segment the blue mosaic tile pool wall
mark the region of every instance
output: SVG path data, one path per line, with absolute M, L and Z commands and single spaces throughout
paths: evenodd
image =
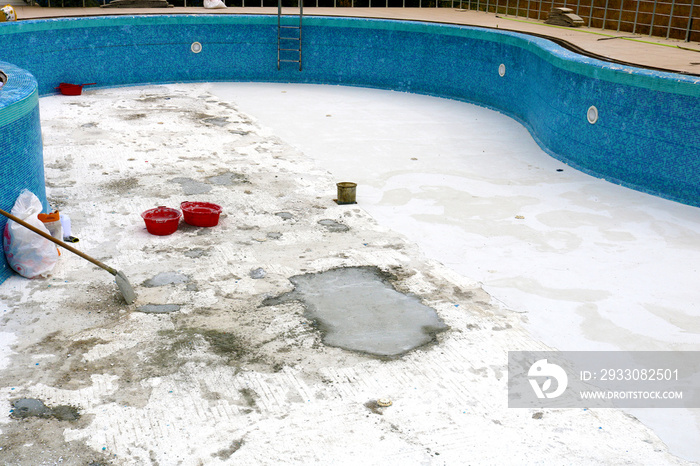
M 98 82 L 98 87 L 171 82 L 226 81 L 260 81 L 316 83 L 371 87 L 427 94 L 466 101 L 496 109 L 522 122 L 545 151 L 583 171 L 633 188 L 700 207 L 700 78 L 633 68 L 604 62 L 574 54 L 547 40 L 506 31 L 430 23 L 349 18 L 305 17 L 303 69 L 300 73 L 294 64 L 283 64 L 283 70 L 277 71 L 277 17 L 256 15 L 160 15 L 62 19 L 0 23 L 3 47 L 0 58 L 29 70 L 37 78 L 40 95 L 53 94 L 59 82 L 82 83 Z M 599 120 L 591 125 L 585 115 L 592 104 L 598 108 Z M 189 49 L 194 40 L 203 44 L 201 53 L 194 53 Z M 501 63 L 506 67 L 504 77 L 498 74 Z
M 0 90 L 0 181 L 0 209 L 10 212 L 20 192 L 24 189 L 28 189 L 38 196 L 46 210 L 48 206 L 46 200 L 39 106 L 36 80 L 28 72 L 8 63 L 0 62 L 0 69 L 8 75 L 8 81 Z M 4 251 L 0 258 L 0 283 L 13 273 L 6 261 Z M 7 219 L 0 215 L 0 232 L 4 232 Z

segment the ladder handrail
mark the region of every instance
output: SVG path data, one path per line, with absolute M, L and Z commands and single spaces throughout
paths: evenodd
M 302 71 L 302 37 L 303 15 L 303 0 L 298 0 L 299 10 L 299 26 L 294 26 L 282 25 L 282 0 L 278 0 L 278 29 L 277 27 L 278 37 L 277 66 L 279 71 L 281 62 L 299 62 L 299 71 Z M 288 51 L 297 50 L 297 49 L 285 49 L 281 48 L 281 40 L 297 40 L 297 38 L 282 37 L 281 32 L 283 28 L 287 29 L 291 28 L 299 30 L 298 39 L 298 51 L 299 56 L 298 60 L 291 60 L 281 59 L 280 52 L 283 51 Z

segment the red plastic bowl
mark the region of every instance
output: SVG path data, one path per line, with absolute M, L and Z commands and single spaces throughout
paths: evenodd
M 196 202 L 184 201 L 180 206 L 184 215 L 184 221 L 190 225 L 202 227 L 212 227 L 217 225 L 219 221 L 219 216 L 222 211 L 222 207 L 216 204 L 205 202 Z
M 97 83 L 79 84 L 62 83 L 54 89 L 58 89 L 61 94 L 66 95 L 82 95 L 82 90 L 84 86 L 93 85 Z
M 148 210 L 142 213 L 141 215 L 145 222 L 147 230 L 150 234 L 162 236 L 169 235 L 176 231 L 182 214 L 179 210 L 163 206 L 159 206 L 159 207 Z

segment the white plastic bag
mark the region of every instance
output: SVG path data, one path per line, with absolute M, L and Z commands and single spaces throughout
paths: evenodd
M 58 261 L 58 252 L 56 246 L 50 241 L 9 219 L 3 233 L 3 242 L 5 254 L 10 267 L 24 277 L 31 278 L 48 274 Z M 38 214 L 42 212 L 42 204 L 35 194 L 25 189 L 20 194 L 11 212 L 16 217 L 49 234 L 49 232 L 38 218 Z
M 204 8 L 211 9 L 217 9 L 226 8 L 226 7 L 225 3 L 221 0 L 203 0 L 203 4 Z

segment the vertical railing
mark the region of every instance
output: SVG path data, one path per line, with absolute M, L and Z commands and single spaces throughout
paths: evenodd
M 699 0 L 575 0 L 540 0 L 473 0 L 460 3 L 460 8 L 468 9 L 544 21 L 552 9 L 558 7 L 568 7 L 574 9 L 588 27 L 653 36 L 677 39 L 689 42 L 700 42 L 700 9 L 694 4 Z
M 693 14 L 694 4 L 695 0 L 691 0 L 690 8 L 688 18 L 687 28 L 686 31 L 685 42 L 690 42 L 690 35 L 693 23 Z
M 633 27 L 632 34 L 636 33 L 636 30 L 638 21 L 639 11 L 641 3 L 642 2 L 638 1 L 636 3 L 636 8 Z
M 672 27 L 673 15 L 675 4 L 675 0 L 672 0 L 671 8 L 670 13 L 667 31 L 666 38 L 667 40 L 670 36 L 671 28 Z

